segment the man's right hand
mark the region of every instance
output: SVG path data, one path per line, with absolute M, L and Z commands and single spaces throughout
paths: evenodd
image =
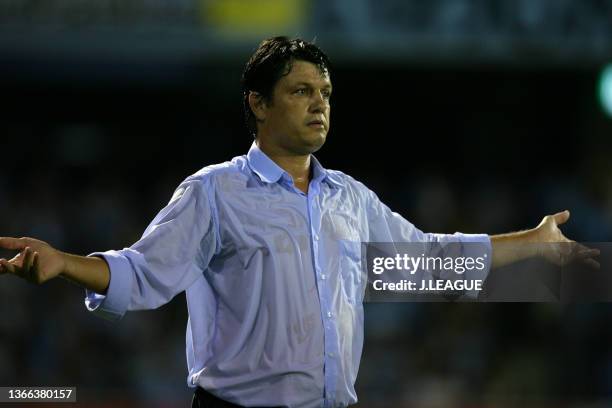
M 45 242 L 31 238 L 20 238 L 0 237 L 0 249 L 20 251 L 12 260 L 0 259 L 0 274 L 13 274 L 36 284 L 40 284 L 59 276 L 97 293 L 106 294 L 110 281 L 110 271 L 106 261 L 98 257 L 85 257 L 62 252 L 54 248 Z
M 0 237 L 0 248 L 11 250 L 20 251 L 17 255 L 10 260 L 0 259 L 0 274 L 8 273 L 18 276 L 36 284 L 41 284 L 58 276 L 66 270 L 66 258 L 65 254 L 55 249 L 45 242 L 31 238 L 22 238 Z

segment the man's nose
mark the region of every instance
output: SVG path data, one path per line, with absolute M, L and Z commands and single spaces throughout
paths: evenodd
M 311 112 L 324 112 L 328 105 L 328 102 L 320 91 L 316 91 L 312 93 L 311 108 Z

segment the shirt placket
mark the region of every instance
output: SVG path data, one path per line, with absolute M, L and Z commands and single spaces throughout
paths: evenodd
M 332 407 L 335 393 L 338 372 L 337 325 L 336 314 L 333 309 L 332 296 L 332 291 L 329 280 L 329 272 L 325 270 L 324 265 L 325 248 L 322 248 L 321 239 L 321 209 L 319 203 L 319 196 L 320 184 L 314 183 L 309 189 L 308 202 L 311 244 L 313 251 L 313 261 L 321 310 L 321 315 L 324 331 L 324 384 L 325 388 L 324 401 L 324 407 Z

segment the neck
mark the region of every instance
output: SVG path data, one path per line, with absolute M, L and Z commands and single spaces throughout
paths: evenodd
M 292 177 L 295 186 L 306 193 L 307 191 L 310 180 L 310 154 L 304 155 L 297 155 L 278 147 L 267 144 L 260 139 L 256 139 L 257 146 L 272 160 Z

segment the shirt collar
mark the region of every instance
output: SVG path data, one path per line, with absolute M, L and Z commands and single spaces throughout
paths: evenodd
M 267 183 L 277 183 L 281 177 L 286 172 L 272 160 L 253 142 L 247 156 L 247 160 L 251 169 L 258 175 L 261 180 Z
M 313 154 L 311 156 L 311 163 L 313 174 L 313 179 L 320 182 L 325 182 L 332 188 L 338 188 L 342 186 L 340 179 L 323 167 Z
M 284 174 L 289 175 L 260 149 L 254 141 L 247 155 L 247 160 L 252 171 L 256 173 L 263 182 L 268 183 L 275 183 L 279 181 Z M 311 154 L 311 161 L 313 180 L 320 182 L 326 181 L 332 188 L 337 188 L 342 185 L 340 179 L 336 177 L 323 167 L 315 157 Z

